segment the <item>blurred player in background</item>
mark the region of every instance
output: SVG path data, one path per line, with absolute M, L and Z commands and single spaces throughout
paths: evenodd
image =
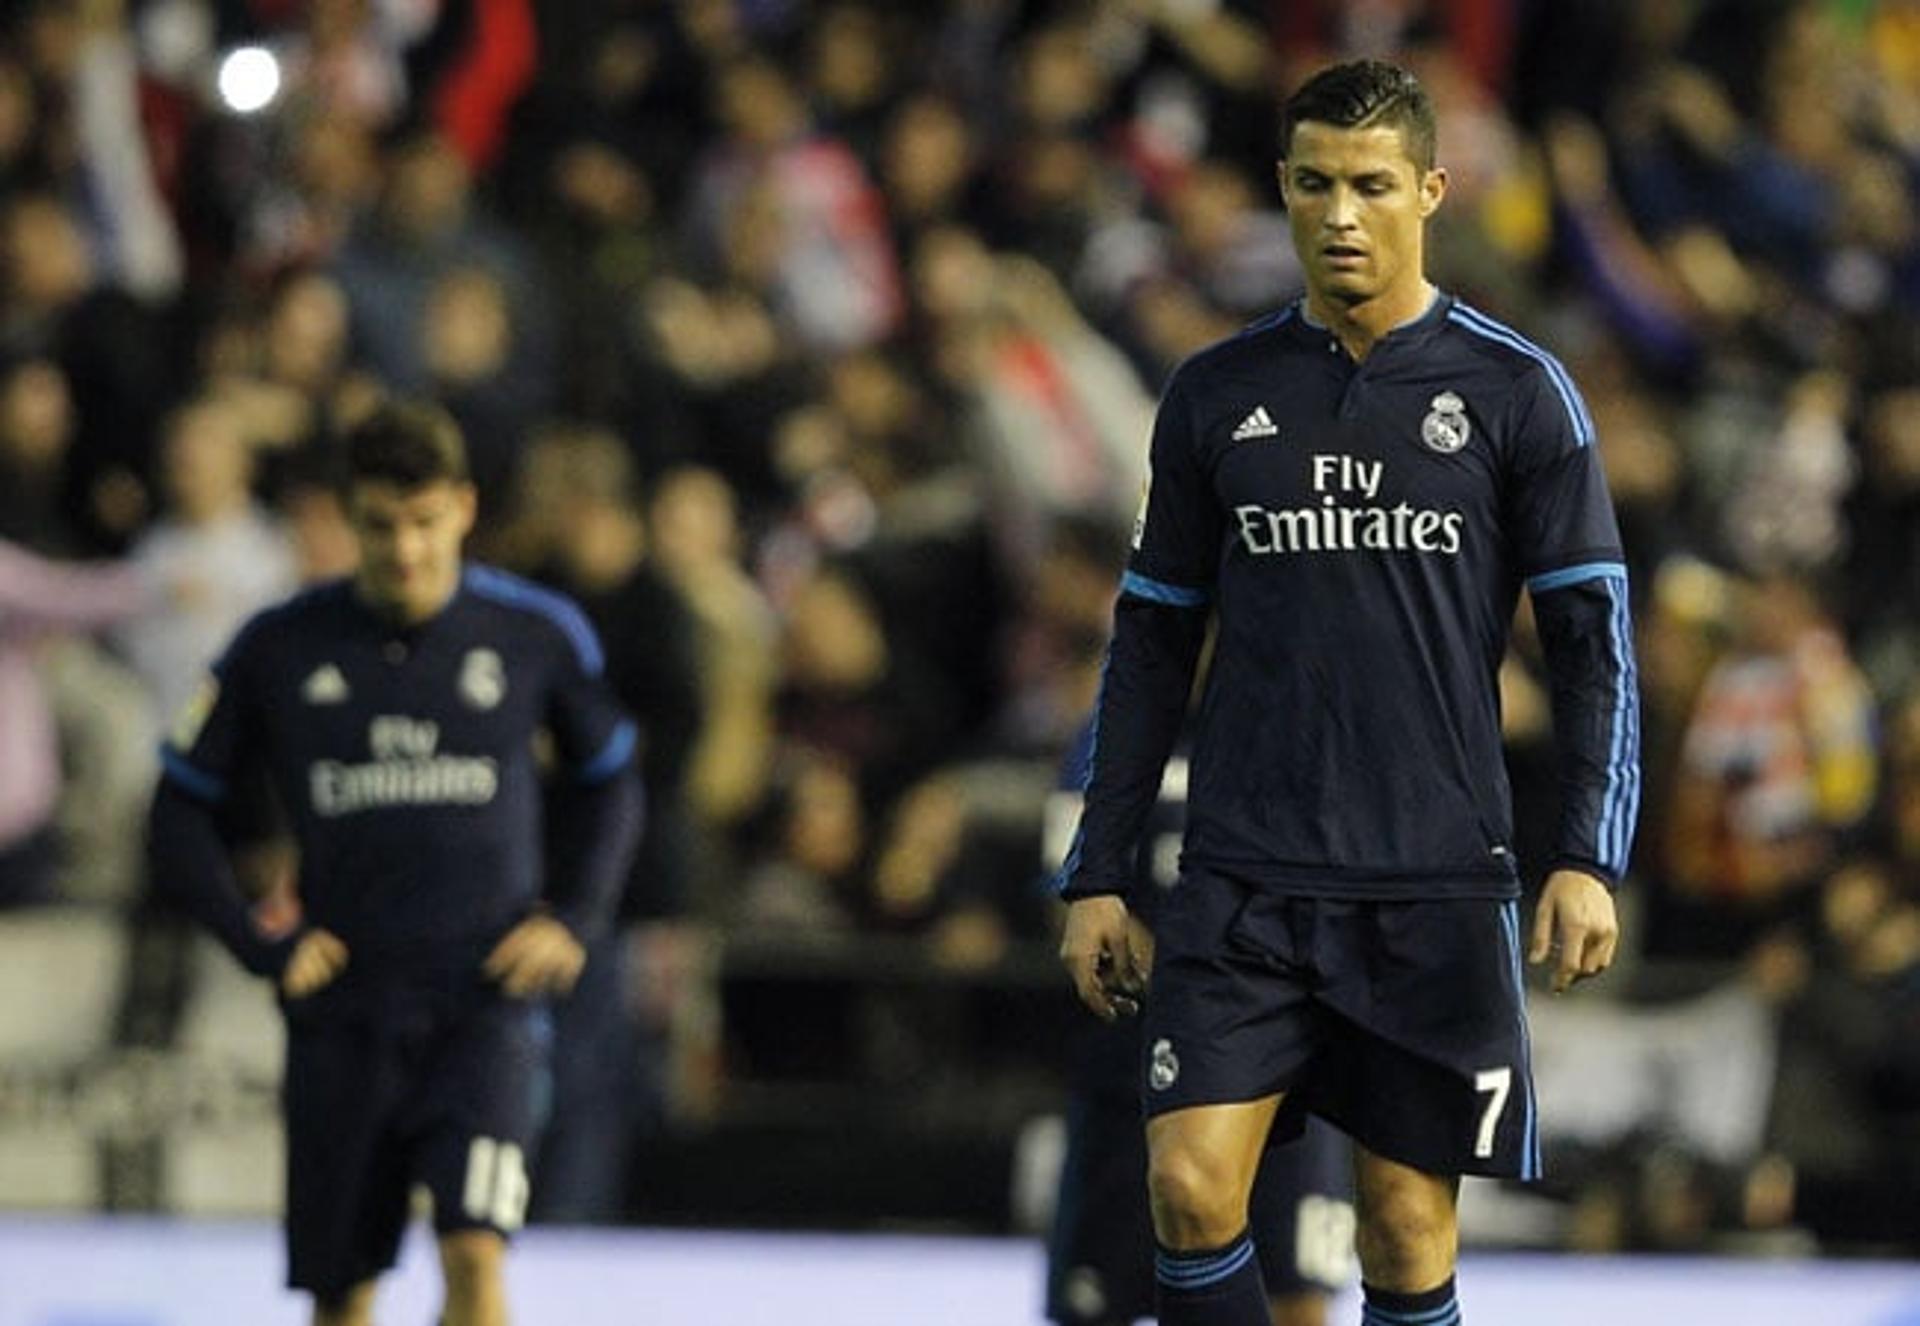
M 378 1278 L 394 1262 L 416 1183 L 430 1191 L 447 1293 L 443 1326 L 501 1326 L 507 1318 L 501 1266 L 507 1237 L 521 1224 L 530 1192 L 524 1157 L 537 1129 L 551 1032 L 544 998 L 572 988 L 623 879 L 641 814 L 631 765 L 637 732 L 604 685 L 601 644 L 568 599 L 460 558 L 476 507 L 458 427 L 434 406 L 386 405 L 347 437 L 346 507 L 360 546 L 359 570 L 254 617 L 240 632 L 167 743 L 150 825 L 154 886 L 208 926 L 249 970 L 276 981 L 289 1032 L 285 1078 L 289 1284 L 313 1294 L 315 1326 L 366 1326 Z M 299 848 L 299 925 L 278 937 L 261 932 L 236 884 L 223 837 L 236 803 L 262 783 L 271 787 Z M 549 745 L 565 791 L 544 823 L 540 751 Z
M 1137 1016 L 1085 1024 L 1072 1049 L 1068 1142 L 1048 1251 L 1047 1316 L 1061 1326 L 1124 1326 L 1154 1314 L 1154 1244 L 1146 1190 L 1147 1165 L 1139 1071 L 1145 1048 Z M 1265 1150 L 1253 1187 L 1250 1232 L 1267 1291 L 1273 1326 L 1326 1326 L 1328 1297 L 1351 1279 L 1355 1260 L 1350 1145 L 1332 1126 L 1312 1118 L 1298 1142 Z M 1138 948 L 1151 952 L 1150 921 L 1177 882 L 1189 767 L 1184 753 L 1170 759 L 1140 846 L 1136 887 L 1126 898 Z M 1081 808 L 1094 737 L 1090 724 L 1071 749 L 1046 815 L 1046 867 L 1059 870 Z
M 1110 1019 L 1144 987 L 1148 962 L 1128 911 L 1136 853 L 1183 719 L 1209 617 L 1217 617 L 1218 641 L 1198 715 L 1180 880 L 1157 917 L 1145 1019 L 1149 1170 L 1163 1326 L 1264 1326 L 1269 1306 L 1248 1235 L 1248 1201 L 1262 1150 L 1317 1112 L 1354 1137 L 1359 1249 L 1367 1326 L 1456 1326 L 1457 1188 L 1462 1173 L 1534 1179 L 1540 1167 L 1526 1025 L 1510 791 L 1503 764 L 1497 678 L 1521 586 L 1529 590 L 1551 679 L 1563 810 L 1528 949 L 1535 962 L 1557 949 L 1556 991 L 1609 966 L 1618 936 L 1612 893 L 1626 867 L 1638 793 L 1637 697 L 1622 551 L 1588 412 L 1558 360 L 1426 281 L 1424 228 L 1445 194 L 1430 99 L 1408 72 L 1365 60 L 1322 70 L 1289 99 L 1281 125 L 1279 180 L 1308 291 L 1302 301 L 1185 361 L 1160 402 L 1151 449 L 1151 484 L 1116 613 L 1084 816 L 1064 874 L 1070 907 L 1061 951 L 1084 1002 Z

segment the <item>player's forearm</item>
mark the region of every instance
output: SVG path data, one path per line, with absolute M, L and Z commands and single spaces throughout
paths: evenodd
M 154 890 L 210 930 L 247 970 L 261 976 L 277 978 L 285 966 L 298 936 L 269 939 L 261 934 L 241 893 L 211 808 L 163 780 L 154 798 L 150 818 L 148 848 L 150 876 Z
M 544 901 L 554 915 L 585 943 L 599 936 L 609 924 L 632 861 L 644 820 L 644 805 L 639 782 L 630 768 L 596 783 L 577 785 L 555 801 L 552 813 L 557 817 L 549 838 L 555 843 Z
M 1554 864 L 1578 868 L 1616 884 L 1626 871 L 1639 801 L 1639 701 L 1625 579 L 1606 576 L 1534 595 L 1534 607 L 1550 677 L 1556 742 L 1560 760 L 1561 819 L 1556 840 Z
M 1162 772 L 1180 732 L 1206 627 L 1207 613 L 1201 609 L 1151 602 L 1126 594 L 1117 605 L 1114 636 L 1101 688 L 1091 770 L 1080 829 L 1062 873 L 1061 895 L 1071 898 L 1103 893 L 1124 894 L 1133 889 L 1135 850 L 1159 791 Z

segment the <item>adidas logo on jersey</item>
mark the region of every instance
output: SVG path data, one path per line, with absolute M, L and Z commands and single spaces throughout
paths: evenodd
M 350 693 L 345 677 L 336 665 L 329 663 L 321 666 L 308 676 L 301 688 L 302 698 L 310 705 L 327 705 L 341 703 L 348 699 Z
M 1235 428 L 1230 439 L 1236 442 L 1277 436 L 1279 431 L 1268 412 L 1265 406 L 1258 406 Z

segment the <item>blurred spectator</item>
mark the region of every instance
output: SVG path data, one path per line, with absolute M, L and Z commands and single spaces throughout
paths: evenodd
M 831 757 L 803 750 L 778 775 L 763 814 L 763 850 L 745 877 L 737 900 L 724 916 L 730 929 L 787 936 L 795 942 L 855 929 L 863 911 L 858 874 L 868 852 L 867 817 L 858 786 L 845 764 Z
M 1806 580 L 1777 573 L 1748 582 L 1738 590 L 1739 632 L 1731 651 L 1709 674 L 1698 696 L 1679 759 L 1665 842 L 1671 895 L 1655 898 L 1649 943 L 1659 951 L 1732 956 L 1804 900 L 1804 892 L 1821 878 L 1875 803 L 1878 752 L 1872 696 Z
M 519 512 L 542 575 L 578 600 L 596 627 L 606 652 L 606 675 L 616 697 L 641 723 L 646 817 L 640 846 L 618 905 L 619 925 L 590 947 L 587 973 L 557 1010 L 552 1119 L 538 1159 L 543 1182 L 532 1207 L 536 1219 L 555 1221 L 612 1220 L 622 1215 L 627 1161 L 642 1129 L 657 1125 L 664 1109 L 665 1041 L 675 1010 L 658 999 L 644 1004 L 635 994 L 644 982 L 661 983 L 646 967 L 668 960 L 680 941 L 674 933 L 689 910 L 689 834 L 684 787 L 689 758 L 702 721 L 694 620 L 674 587 L 650 565 L 640 497 L 629 453 L 617 437 L 597 428 L 553 427 L 543 433 L 527 457 Z
M 1898 695 L 1920 672 L 1920 387 L 1894 383 L 1875 392 L 1863 403 L 1861 425 L 1863 482 L 1855 488 L 1849 516 L 1852 544 L 1844 593 L 1849 624 L 1863 641 L 1863 659 L 1881 695 Z
M 131 294 L 147 300 L 165 299 L 176 293 L 183 275 L 183 252 L 173 218 L 159 192 L 142 120 L 141 83 L 133 37 L 127 25 L 125 0 L 97 0 L 93 4 L 73 6 L 80 28 L 71 76 L 74 121 L 91 212 L 99 228 L 99 249 L 108 278 Z
M 1009 630 L 1004 704 L 996 726 L 1004 747 L 1041 756 L 1065 749 L 1096 704 L 1100 671 L 1112 625 L 1113 589 L 1125 559 L 1125 530 L 1099 519 L 1068 518 L 1055 522 L 1032 575 L 1023 582 L 1020 606 Z
M 1725 544 L 1738 564 L 1749 566 L 1822 566 L 1836 563 L 1848 539 L 1841 506 L 1855 478 L 1855 465 L 1845 432 L 1849 387 L 1835 373 L 1817 372 L 1803 375 L 1793 383 L 1783 404 L 1778 432 L 1758 445 L 1748 444 L 1740 477 L 1723 510 Z
M 715 240 L 727 235 L 728 221 L 750 197 L 765 211 L 767 260 L 765 292 L 781 321 L 808 346 L 820 351 L 869 344 L 887 335 L 898 323 L 902 309 L 899 277 L 887 231 L 884 205 L 858 158 L 841 141 L 813 129 L 805 102 L 789 78 L 770 59 L 746 58 L 728 66 L 718 74 L 715 93 L 726 136 L 709 154 L 694 182 L 686 220 L 697 251 L 718 266 Z
M 1889 860 L 1868 856 L 1853 859 L 1832 873 L 1822 885 L 1817 910 L 1797 932 L 1778 935 L 1758 954 L 1754 970 L 1783 1009 L 1782 1068 L 1772 1130 L 1776 1143 L 1803 1171 L 1808 1203 L 1823 1227 L 1842 1229 L 1854 1238 L 1913 1239 L 1920 1231 L 1906 1196 L 1919 1172 L 1913 1162 L 1913 1141 L 1920 1133 L 1920 961 L 1920 903 Z
M 429 287 L 420 330 L 420 353 L 435 396 L 459 422 L 469 445 L 469 462 L 482 499 L 482 518 L 495 517 L 509 506 L 525 435 L 542 403 L 540 384 L 518 368 L 526 347 L 520 344 L 506 289 L 494 275 L 482 267 L 457 267 L 442 272 Z
M 506 495 L 497 488 L 517 439 L 514 422 L 545 406 L 552 396 L 551 330 L 549 313 L 523 241 L 494 223 L 474 200 L 469 167 L 443 138 L 430 132 L 414 132 L 391 150 L 380 207 L 360 225 L 333 267 L 352 310 L 352 337 L 356 353 L 389 390 L 443 392 L 465 426 L 478 422 L 494 425 L 475 443 L 477 476 L 483 481 L 483 502 L 497 503 Z M 480 417 L 463 394 L 485 383 L 492 399 L 515 412 L 505 425 Z
M 869 806 L 879 806 L 949 753 L 961 732 L 951 690 L 937 668 L 918 652 L 917 643 L 890 635 L 870 592 L 848 569 L 827 564 L 816 571 L 795 593 L 786 617 L 783 647 L 783 684 L 777 701 L 781 734 L 787 741 L 834 756 L 857 782 Z
M 399 33 L 382 31 L 382 25 L 401 12 L 403 7 L 373 3 L 369 0 L 314 0 L 304 7 L 304 24 L 276 44 L 285 87 L 281 94 L 294 114 L 317 121 L 331 121 L 376 131 L 394 121 L 404 108 L 407 90 Z
M 61 853 L 52 828 L 63 775 L 55 719 L 41 675 L 38 654 L 50 632 L 97 629 L 153 608 L 156 597 L 145 577 L 129 566 L 85 567 L 49 562 L 12 543 L 0 539 L 0 906 L 50 901 L 54 895 Z M 115 827 L 123 832 L 129 827 L 117 818 Z
M 644 745 L 640 765 L 647 802 L 646 826 L 619 914 L 622 919 L 678 917 L 689 907 L 685 788 L 690 757 L 704 724 L 696 623 L 679 590 L 652 561 L 637 478 L 628 451 L 615 435 L 596 428 L 557 426 L 543 432 L 527 457 L 520 517 L 531 527 L 534 561 L 544 577 L 578 601 L 593 622 L 605 649 L 608 682 L 624 707 L 640 721 Z
M 823 129 L 847 143 L 863 161 L 873 161 L 880 140 L 884 119 L 911 63 L 898 58 L 911 36 L 902 17 L 858 3 L 837 3 L 826 6 L 809 26 L 806 59 L 806 91 Z
M 1262 207 L 1245 178 L 1220 161 L 1200 161 L 1167 185 L 1165 204 L 1169 226 L 1127 213 L 1096 231 L 1074 280 L 1076 289 L 1112 333 L 1133 352 L 1149 380 L 1160 382 L 1178 361 L 1300 293 L 1300 276 L 1283 215 L 1270 203 Z
M 285 534 L 251 498 L 253 457 L 239 417 L 220 402 L 203 398 L 181 407 L 167 421 L 162 449 L 162 484 L 166 500 L 163 516 L 135 541 L 129 560 L 168 595 L 169 610 L 128 621 L 115 635 L 128 660 L 147 687 L 156 712 L 170 723 L 183 712 L 213 663 L 248 617 L 291 592 L 297 581 L 296 564 Z
M 914 285 L 935 336 L 938 362 L 958 403 L 960 421 L 989 483 L 1011 563 L 1025 566 L 1037 552 L 1048 518 L 1060 514 L 1105 512 L 1116 522 L 1130 519 L 1137 505 L 1151 405 L 1126 361 L 1087 325 L 1057 282 L 1032 260 L 995 256 L 970 232 L 943 228 L 924 237 L 914 259 Z
M 299 583 L 306 585 L 347 576 L 358 566 L 358 547 L 333 475 L 321 466 L 311 464 L 280 476 L 274 510 L 291 546 Z
M 773 697 L 778 675 L 776 624 L 769 604 L 741 566 L 736 507 L 727 484 L 709 470 L 687 469 L 672 471 L 654 484 L 648 521 L 660 569 L 685 598 L 698 623 L 699 675 L 703 684 L 706 722 L 691 759 L 688 785 L 694 814 L 704 823 L 717 826 L 734 824 L 758 805 L 773 755 Z
M 903 102 L 890 120 L 879 153 L 880 180 L 888 198 L 895 242 L 904 253 L 927 228 L 944 223 L 970 224 L 979 221 L 984 208 L 977 133 L 954 103 L 937 95 L 923 94 Z
M 43 358 L 25 358 L 0 367 L 0 535 L 43 553 L 67 551 L 76 543 L 65 505 L 68 459 L 74 424 L 73 402 L 65 375 L 55 363 Z
M 0 308 L 0 341 L 16 353 L 48 357 L 59 364 L 67 380 L 76 423 L 68 459 L 68 515 L 88 547 L 121 547 L 149 513 L 147 482 L 153 426 L 169 397 L 171 368 L 158 318 L 124 293 L 100 282 L 85 237 L 72 210 L 50 194 L 28 193 L 8 200 L 0 217 L 0 264 L 4 264 L 5 302 Z

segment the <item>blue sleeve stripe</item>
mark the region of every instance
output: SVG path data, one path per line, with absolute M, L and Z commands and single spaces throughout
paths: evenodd
M 1092 716 L 1084 738 L 1084 771 L 1079 787 L 1083 792 L 1090 787 L 1098 753 L 1100 712 L 1108 686 L 1113 646 L 1110 641 L 1103 657 Z M 1057 896 L 1065 892 L 1079 868 L 1084 854 L 1087 804 L 1083 798 L 1080 821 L 1076 828 L 1065 859 L 1053 880 L 1053 891 Z
M 1594 442 L 1595 429 L 1583 400 L 1567 371 L 1557 358 L 1513 329 L 1466 305 L 1456 304 L 1450 315 L 1457 313 L 1462 324 L 1521 351 L 1543 365 L 1574 422 L 1576 438 L 1584 446 Z
M 1295 305 L 1291 304 L 1261 316 L 1241 329 L 1240 336 L 1250 336 L 1285 325 L 1295 314 Z
M 1526 1060 L 1514 1066 L 1521 1079 L 1520 1105 L 1523 1112 L 1523 1146 L 1520 1177 L 1524 1180 L 1541 1178 L 1542 1168 L 1538 1131 L 1537 1109 L 1530 1062 L 1530 1052 L 1526 1052 Z M 1516 995 L 1515 1016 L 1520 1025 L 1521 1034 L 1518 1043 L 1524 1047 L 1528 1045 L 1526 1022 L 1526 988 L 1520 937 L 1520 926 L 1517 902 L 1508 899 L 1501 907 L 1501 916 Z
M 596 632 L 578 605 L 566 596 L 490 567 L 472 566 L 466 570 L 465 581 L 469 588 L 481 597 L 538 614 L 557 626 L 570 642 L 586 674 L 593 677 L 601 675 L 605 665 L 604 654 Z
M 1602 866 L 1620 876 L 1626 869 L 1640 796 L 1639 725 L 1636 678 L 1631 645 L 1631 626 L 1624 584 L 1610 579 L 1605 584 L 1612 606 L 1609 622 L 1615 669 L 1613 728 L 1605 788 L 1597 834 L 1596 854 Z
M 1204 607 L 1210 601 L 1207 590 L 1184 587 L 1157 580 L 1130 570 L 1123 574 L 1120 592 L 1153 602 L 1186 608 Z
M 1623 562 L 1602 561 L 1581 564 L 1529 577 L 1525 584 L 1530 593 L 1538 593 L 1598 579 L 1626 579 L 1627 569 Z
M 1554 356 L 1510 329 L 1463 304 L 1456 303 L 1448 312 L 1449 319 L 1485 338 L 1514 349 L 1536 361 L 1544 368 L 1569 417 L 1577 446 L 1590 446 L 1596 437 L 1593 424 L 1582 399 L 1569 374 Z
M 225 781 L 197 767 L 170 745 L 163 744 L 159 750 L 163 774 L 186 791 L 203 800 L 217 802 L 226 799 L 228 789 Z
M 597 754 L 578 770 L 577 777 L 583 783 L 598 783 L 606 781 L 627 765 L 637 745 L 637 729 L 633 722 L 622 720 Z

